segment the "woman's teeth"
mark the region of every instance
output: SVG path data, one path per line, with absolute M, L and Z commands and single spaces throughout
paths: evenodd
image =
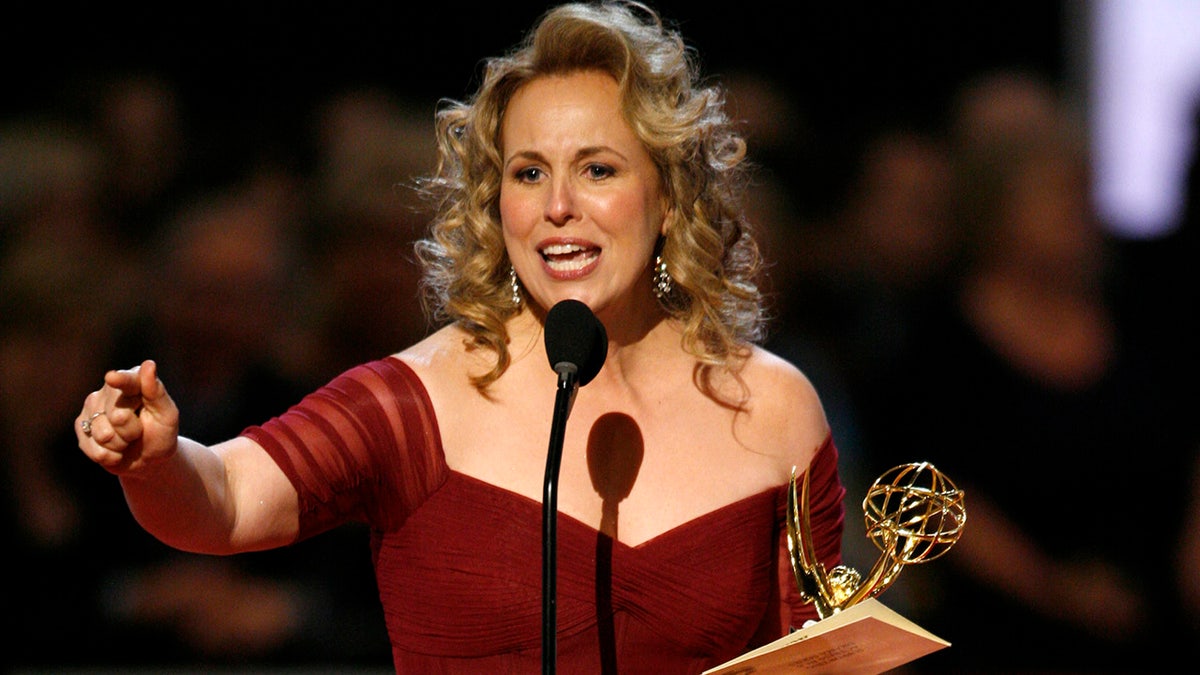
M 574 271 L 584 268 L 598 257 L 599 250 L 573 244 L 560 244 L 548 246 L 542 250 L 542 257 L 553 271 Z

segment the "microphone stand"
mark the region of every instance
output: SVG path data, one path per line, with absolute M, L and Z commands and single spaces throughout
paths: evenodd
M 556 580 L 557 486 L 566 424 L 578 387 L 578 367 L 567 361 L 555 365 L 555 370 L 559 375 L 545 473 L 543 497 L 543 592 L 542 671 L 544 675 L 554 675 L 556 658 Z

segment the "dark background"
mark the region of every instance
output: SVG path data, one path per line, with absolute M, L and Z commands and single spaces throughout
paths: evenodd
M 266 133 L 284 133 L 305 106 L 331 92 L 353 84 L 376 84 L 430 99 L 465 96 L 474 82 L 482 59 L 511 47 L 546 7 L 545 3 L 277 2 L 237 3 L 13 3 L 0 27 L 6 114 L 32 109 L 70 110 L 87 81 L 117 69 L 149 69 L 178 82 L 198 121 Z M 927 120 L 938 113 L 947 93 L 967 76 L 996 65 L 1028 66 L 1060 80 L 1067 77 L 1068 12 L 1064 1 L 985 3 L 822 2 L 818 3 L 731 2 L 702 3 L 673 1 L 654 3 L 698 50 L 704 72 L 714 76 L 740 68 L 779 77 L 794 91 L 815 121 L 844 126 L 865 120 L 896 118 Z

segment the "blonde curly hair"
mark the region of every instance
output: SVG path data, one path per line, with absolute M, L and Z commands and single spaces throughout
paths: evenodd
M 517 312 L 508 277 L 510 266 L 503 240 L 498 207 L 502 170 L 499 130 L 506 105 L 519 88 L 538 77 L 582 71 L 602 71 L 618 81 L 623 115 L 656 164 L 671 211 L 666 237 L 658 245 L 673 281 L 673 290 L 660 300 L 665 311 L 683 326 L 683 347 L 705 366 L 728 366 L 748 353 L 749 345 L 762 337 L 763 314 L 757 281 L 762 259 L 740 204 L 746 181 L 746 144 L 724 112 L 723 90 L 700 82 L 694 54 L 678 34 L 647 6 L 628 1 L 564 4 L 546 12 L 522 43 L 508 55 L 487 60 L 481 85 L 468 102 L 443 101 L 435 118 L 440 159 L 432 176 L 421 182 L 421 190 L 434 204 L 436 210 L 429 237 L 417 243 L 416 253 L 424 268 L 422 303 L 435 323 L 456 322 L 472 336 L 473 345 L 495 351 L 495 367 L 474 381 L 481 389 L 500 377 L 510 362 L 505 321 Z

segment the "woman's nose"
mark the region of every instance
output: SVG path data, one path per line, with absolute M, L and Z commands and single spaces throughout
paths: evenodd
M 545 209 L 545 216 L 547 220 L 557 225 L 563 225 L 577 217 L 575 189 L 567 179 L 555 179 L 550 186 Z

